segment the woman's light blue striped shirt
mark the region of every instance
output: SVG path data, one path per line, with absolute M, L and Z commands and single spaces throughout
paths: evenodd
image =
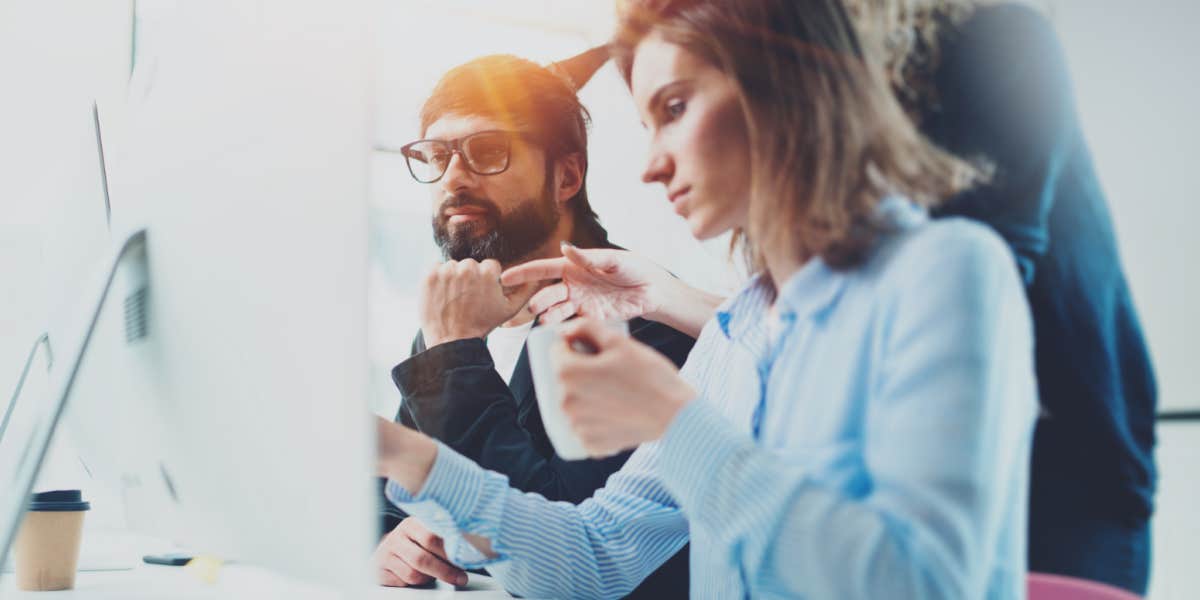
M 658 442 L 643 445 L 594 497 L 577 506 L 513 490 L 503 475 L 488 472 L 442 445 L 424 489 L 416 497 L 389 481 L 388 497 L 444 537 L 452 560 L 465 567 L 486 566 L 511 592 L 527 597 L 620 597 L 691 539 L 691 592 L 694 597 L 919 598 L 1020 598 L 1024 596 L 1027 483 L 1032 428 L 1037 410 L 1030 317 L 1012 256 L 998 237 L 983 227 L 956 218 L 930 222 L 923 211 L 900 198 L 888 198 L 881 213 L 895 226 L 861 267 L 836 272 L 816 258 L 781 286 L 776 305 L 781 322 L 776 343 L 771 343 L 766 320 L 772 295 L 758 278 L 724 304 L 703 331 L 681 374 L 700 392 Z M 499 558 L 488 560 L 461 536 L 465 533 L 489 538 Z

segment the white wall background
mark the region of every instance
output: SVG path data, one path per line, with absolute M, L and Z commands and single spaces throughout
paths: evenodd
M 1187 0 L 1052 0 L 1051 9 L 1068 55 L 1084 126 L 1113 215 L 1125 267 L 1156 366 L 1162 409 L 1200 409 L 1200 369 L 1196 369 L 1196 341 L 1200 336 L 1200 314 L 1194 309 L 1200 288 L 1195 261 L 1200 258 L 1200 238 L 1195 231 L 1200 219 L 1200 188 L 1195 175 L 1200 158 L 1200 40 L 1195 33 L 1200 21 L 1200 3 Z M 1200 438 L 1200 423 L 1159 425 L 1160 487 L 1155 521 L 1150 598 L 1180 600 L 1200 597 L 1200 577 L 1194 559 L 1200 549 Z
M 1084 126 L 1112 210 L 1126 270 L 1150 344 L 1159 379 L 1160 400 L 1164 409 L 1200 409 L 1200 369 L 1195 369 L 1195 342 L 1200 336 L 1200 314 L 1193 308 L 1200 287 L 1195 260 L 1200 257 L 1200 238 L 1195 231 L 1200 219 L 1200 185 L 1195 176 L 1200 158 L 1200 44 L 1195 31 L 1200 22 L 1200 3 L 1187 0 L 1057 0 L 1053 5 L 1054 16 L 1068 54 Z
M 93 99 L 110 100 L 122 97 L 129 66 L 129 0 L 17 0 L 0 3 L 0 163 L 0 379 L 2 395 L 6 402 L 25 354 L 37 335 L 46 329 L 49 307 L 46 299 L 49 282 L 42 277 L 43 265 L 45 240 L 77 232 L 49 230 L 46 224 L 61 217 L 76 197 L 91 194 L 97 215 L 103 215 L 103 200 L 98 194 L 93 171 L 83 172 L 81 167 L 87 159 L 95 169 L 94 141 L 91 137 L 90 105 Z
M 99 169 L 92 126 L 91 102 L 116 105 L 123 99 L 130 65 L 131 0 L 8 0 L 0 3 L 0 135 L 0 407 L 6 407 L 27 353 L 35 339 L 50 327 L 54 314 L 65 315 L 76 298 L 62 292 L 94 271 L 93 258 L 74 250 L 90 247 L 101 251 L 106 248 L 103 198 L 97 178 Z M 116 492 L 89 485 L 68 439 L 61 437 L 55 441 L 37 485 L 39 489 L 83 486 L 96 507 L 88 516 L 89 532 L 123 526 L 123 515 Z M 25 403 L 43 401 L 50 392 L 44 355 L 39 357 L 27 381 Z M 96 538 L 88 535 L 83 547 L 87 557 Z

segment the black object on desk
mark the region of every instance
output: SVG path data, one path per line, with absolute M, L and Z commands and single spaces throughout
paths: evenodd
M 184 553 L 166 553 L 164 554 L 155 554 L 143 556 L 143 561 L 148 564 L 153 564 L 171 566 L 185 566 L 194 558 L 192 555 Z

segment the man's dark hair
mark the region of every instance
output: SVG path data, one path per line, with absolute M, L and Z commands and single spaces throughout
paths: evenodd
M 482 116 L 498 121 L 507 127 L 525 132 L 529 138 L 545 150 L 548 178 L 557 160 L 574 153 L 581 155 L 583 181 L 578 192 L 568 202 L 574 221 L 574 244 L 583 247 L 607 246 L 607 233 L 588 201 L 586 188 L 587 156 L 587 128 L 591 118 L 569 83 L 548 69 L 531 61 L 510 55 L 491 55 L 476 59 L 452 69 L 441 78 L 420 111 L 422 136 L 430 125 L 445 115 Z

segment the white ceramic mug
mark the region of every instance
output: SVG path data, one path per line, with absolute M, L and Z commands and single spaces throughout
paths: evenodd
M 530 333 L 527 343 L 527 351 L 538 404 L 545 430 L 558 455 L 566 460 L 582 460 L 589 456 L 583 444 L 571 428 L 562 408 L 563 393 L 560 388 L 555 368 L 551 359 L 551 349 L 561 338 L 563 323 L 536 327 Z M 628 324 L 624 321 L 604 321 L 605 326 L 628 336 Z

